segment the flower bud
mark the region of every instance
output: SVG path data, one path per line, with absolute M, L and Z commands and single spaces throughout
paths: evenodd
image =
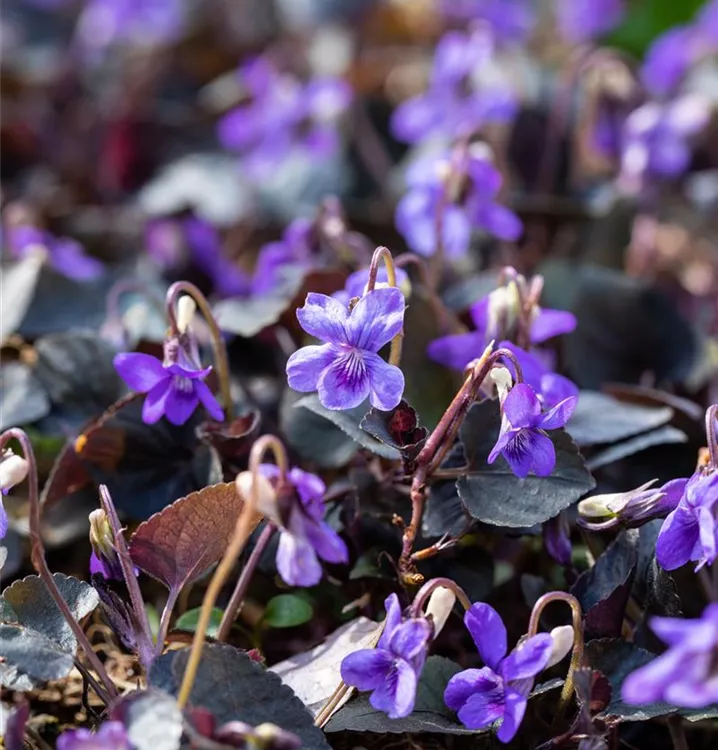
M 675 508 L 683 492 L 686 480 L 681 479 L 673 480 L 658 488 L 653 486 L 658 481 L 654 479 L 633 490 L 621 493 L 613 493 L 594 496 L 581 501 L 578 505 L 578 512 L 583 519 L 595 522 L 600 522 L 615 519 L 625 525 L 640 525 L 653 518 L 663 517 Z
M 269 479 L 261 474 L 258 474 L 256 479 L 257 483 L 257 487 L 256 510 L 281 526 L 281 519 L 277 499 L 277 494 Z M 242 498 L 248 501 L 251 496 L 254 479 L 251 471 L 245 471 L 238 474 L 235 481 L 236 488 Z
M 0 490 L 6 495 L 11 488 L 24 481 L 28 474 L 29 465 L 25 458 L 16 455 L 12 450 L 8 449 L 2 452 L 0 459 Z
M 265 723 L 255 727 L 254 734 L 259 746 L 264 750 L 298 750 L 302 745 L 301 741 L 296 735 L 270 723 Z
M 93 551 L 90 563 L 90 574 L 98 573 L 107 579 L 122 580 L 123 574 L 119 559 L 114 543 L 114 535 L 105 511 L 98 509 L 89 514 L 90 528 L 89 538 Z
M 177 327 L 180 333 L 185 333 L 191 324 L 197 309 L 196 301 L 190 295 L 184 295 L 179 298 L 177 305 L 176 319 L 177 323 Z
M 517 282 L 512 279 L 504 286 L 499 287 L 491 292 L 488 297 L 487 337 L 501 339 L 510 338 L 510 332 L 514 329 L 519 318 L 521 302 Z
M 547 664 L 546 668 L 553 666 L 560 662 L 569 652 L 573 646 L 575 637 L 572 625 L 564 625 L 552 629 L 550 633 L 553 643 L 551 655 Z
M 455 593 L 449 588 L 441 586 L 435 589 L 430 596 L 426 609 L 426 617 L 431 616 L 433 623 L 435 638 L 440 633 L 453 609 L 456 599 Z

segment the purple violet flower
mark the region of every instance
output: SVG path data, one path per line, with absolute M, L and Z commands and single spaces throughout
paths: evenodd
M 395 219 L 395 225 L 413 251 L 426 257 L 435 254 L 437 244 L 436 227 L 438 210 L 443 209 L 442 238 L 445 252 L 448 257 L 459 257 L 468 251 L 472 229 L 480 229 L 496 237 L 509 241 L 517 240 L 523 230 L 521 220 L 510 210 L 495 201 L 503 179 L 493 163 L 487 146 L 478 143 L 472 145 L 463 156 L 457 151 L 447 155 L 422 158 L 410 166 L 406 175 L 408 191 L 398 203 Z
M 552 359 L 551 353 L 534 349 L 530 352 L 525 351 L 509 341 L 502 341 L 497 345 L 512 352 L 516 358 L 522 370 L 524 382 L 531 386 L 536 392 L 545 408 L 552 408 L 569 397 L 579 397 L 579 387 L 569 379 L 552 371 L 546 361 Z M 512 363 L 508 360 L 505 364 L 515 379 L 516 373 Z M 563 311 L 544 311 L 560 313 Z M 571 313 L 564 314 L 573 317 Z M 568 318 L 565 322 L 568 326 Z
M 296 149 L 304 151 L 314 158 L 325 158 L 335 152 L 339 145 L 337 125 L 339 119 L 349 106 L 352 96 L 350 87 L 345 81 L 335 78 L 317 78 L 305 84 L 292 75 L 280 73 L 268 59 L 260 57 L 240 68 L 238 76 L 249 96 L 249 100 L 225 115 L 218 123 L 218 137 L 223 146 L 242 155 L 244 166 L 257 177 L 271 172 Z
M 650 621 L 651 628 L 669 647 L 667 651 L 646 665 L 629 674 L 623 682 L 621 693 L 622 700 L 629 704 L 642 704 L 664 701 L 677 706 L 698 708 L 718 703 L 718 604 L 713 603 L 708 605 L 699 619 L 686 619 L 662 617 L 653 617 Z
M 535 23 L 535 12 L 528 0 L 442 0 L 440 8 L 446 18 L 461 21 L 479 20 L 489 24 L 499 43 L 520 43 L 526 40 L 530 34 Z
M 538 476 L 549 476 L 554 468 L 556 458 L 554 446 L 546 431 L 564 426 L 574 411 L 577 401 L 576 397 L 566 398 L 546 413 L 542 413 L 541 403 L 535 391 L 527 383 L 518 383 L 509 391 L 502 404 L 502 422 L 498 439 L 487 460 L 491 465 L 501 453 L 504 457 L 515 475 L 524 479 L 532 470 Z
M 386 362 L 378 355 L 378 351 L 402 331 L 404 317 L 405 301 L 401 291 L 393 287 L 384 287 L 363 295 L 351 311 L 337 300 L 323 294 L 309 293 L 303 307 L 297 310 L 297 318 L 305 332 L 325 342 L 320 346 L 306 346 L 293 353 L 287 363 L 288 384 L 293 389 L 302 392 L 317 391 L 320 401 L 325 408 L 336 410 L 351 409 L 358 406 L 368 397 L 372 406 L 387 412 L 400 403 L 404 388 L 404 376 L 399 368 Z
M 472 332 L 447 336 L 436 339 L 429 344 L 427 351 L 430 358 L 450 368 L 463 371 L 467 364 L 481 354 L 490 341 L 514 336 L 516 323 L 519 313 L 519 300 L 515 285 L 510 283 L 495 290 L 472 305 L 469 311 L 476 330 Z M 571 312 L 538 307 L 534 307 L 533 320 L 529 333 L 531 342 L 537 344 L 559 335 L 573 331 L 576 326 L 576 318 Z M 533 365 L 532 375 L 537 382 L 525 377 L 538 391 L 541 378 L 550 371 L 531 355 L 511 344 L 506 348 L 515 349 L 527 358 L 533 359 L 526 364 Z M 503 347 L 507 342 L 499 344 Z
M 332 563 L 345 563 L 348 559 L 348 551 L 342 538 L 324 521 L 325 507 L 323 499 L 326 489 L 324 482 L 317 476 L 293 467 L 287 475 L 296 492 L 295 501 L 287 508 L 280 508 L 278 513 L 273 519 L 280 527 L 280 536 L 276 559 L 278 573 L 288 585 L 306 587 L 316 585 L 322 578 L 322 568 L 319 559 Z M 262 475 L 271 481 L 276 481 L 279 476 L 278 466 L 262 463 L 259 468 Z
M 164 416 L 174 425 L 183 425 L 191 416 L 201 402 L 213 420 L 222 421 L 224 417 L 223 410 L 204 380 L 212 370 L 212 366 L 202 369 L 196 343 L 189 337 L 183 346 L 175 338 L 164 342 L 165 358 L 163 363 L 151 355 L 140 353 L 119 353 L 114 358 L 115 369 L 132 390 L 147 394 L 144 404 L 142 417 L 145 424 L 154 424 Z
M 690 138 L 700 132 L 710 119 L 710 104 L 699 95 L 687 95 L 665 104 L 650 102 L 633 111 L 628 117 L 625 124 L 619 181 L 628 192 L 638 192 L 653 178 L 677 178 L 689 168 L 691 157 Z
M 465 614 L 464 621 L 486 666 L 480 669 L 470 669 L 462 671 L 450 679 L 444 694 L 445 704 L 457 713 L 459 719 L 468 729 L 482 729 L 500 721 L 496 737 L 503 743 L 509 742 L 516 734 L 523 718 L 535 676 L 548 665 L 552 655 L 553 639 L 549 633 L 538 634 L 519 643 L 513 651 L 507 655 L 507 631 L 499 615 L 490 605 L 476 602 Z
M 582 44 L 604 35 L 617 27 L 621 22 L 625 13 L 624 0 L 557 0 L 556 9 L 558 28 L 561 35 L 566 41 L 575 44 Z
M 108 721 L 103 724 L 95 734 L 87 729 L 70 730 L 62 733 L 57 739 L 57 750 L 130 750 L 131 746 L 124 725 L 118 721 Z
M 85 254 L 84 250 L 78 242 L 69 238 L 57 238 L 47 232 L 28 225 L 20 225 L 7 228 L 8 249 L 11 255 L 17 258 L 21 259 L 34 252 L 38 251 L 46 253 L 50 266 L 64 276 L 79 281 L 91 280 L 99 277 L 105 272 L 102 262 Z
M 346 280 L 344 289 L 332 294 L 333 298 L 348 306 L 352 298 L 364 296 L 369 277 L 369 269 L 365 268 L 352 273 Z M 410 292 L 411 286 L 408 274 L 401 268 L 395 269 L 397 287 L 403 292 L 406 298 Z M 381 266 L 378 270 L 376 280 L 375 288 L 383 288 L 388 286 L 388 273 L 385 267 Z
M 675 570 L 690 561 L 697 562 L 696 571 L 708 564 L 712 564 L 718 555 L 718 521 L 715 516 L 718 509 L 718 470 L 708 471 L 698 470 L 688 481 L 675 509 L 667 516 L 659 533 L 656 545 L 656 556 L 659 563 L 665 570 Z
M 392 594 L 385 599 L 386 615 L 383 631 L 375 649 L 363 649 L 350 654 L 341 663 L 341 674 L 343 681 L 361 691 L 371 691 L 370 704 L 376 709 L 384 712 L 392 719 L 407 717 L 413 711 L 418 682 L 427 657 L 427 649 L 433 633 L 433 625 L 424 617 L 403 618 L 397 594 Z
M 518 107 L 517 98 L 506 81 L 495 58 L 494 35 L 489 27 L 481 27 L 469 34 L 451 30 L 443 36 L 436 49 L 428 91 L 404 102 L 393 112 L 390 129 L 399 140 L 409 143 L 416 143 L 435 136 L 451 139 L 472 133 L 488 122 L 508 123 L 514 116 Z
M 648 91 L 657 96 L 667 96 L 675 91 L 693 65 L 703 57 L 718 52 L 718 0 L 713 0 L 704 6 L 693 23 L 671 28 L 656 39 L 648 50 L 641 71 L 641 78 Z

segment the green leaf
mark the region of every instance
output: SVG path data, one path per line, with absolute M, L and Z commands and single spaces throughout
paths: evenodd
M 285 628 L 298 626 L 310 620 L 313 614 L 313 608 L 306 600 L 295 595 L 283 594 L 274 597 L 268 603 L 263 618 L 263 624 L 273 628 Z
M 195 608 L 186 611 L 178 618 L 174 628 L 190 632 L 195 632 L 199 618 L 201 608 Z M 222 609 L 214 607 L 211 612 L 210 619 L 206 635 L 215 638 L 224 613 Z

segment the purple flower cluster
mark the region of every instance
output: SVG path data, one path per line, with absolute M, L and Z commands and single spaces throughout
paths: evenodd
M 708 604 L 700 619 L 684 619 L 661 617 L 653 617 L 650 622 L 651 628 L 668 646 L 668 651 L 632 673 L 624 680 L 621 691 L 623 701 L 630 704 L 642 704 L 663 701 L 682 707 L 699 708 L 718 703 L 718 604 Z
M 172 338 L 165 343 L 165 358 L 163 363 L 151 355 L 140 353 L 119 353 L 114 358 L 115 369 L 131 389 L 146 394 L 142 417 L 145 423 L 154 424 L 164 416 L 174 425 L 185 424 L 201 402 L 213 420 L 222 421 L 224 417 L 223 410 L 204 381 L 211 371 L 212 367 L 202 368 L 199 359 L 196 344 L 190 336 L 184 336 L 184 342 Z
M 288 507 L 280 507 L 279 513 L 273 519 L 280 527 L 280 538 L 277 551 L 276 562 L 279 574 L 288 585 L 306 587 L 316 585 L 322 578 L 322 569 L 319 559 L 332 563 L 347 563 L 348 553 L 344 540 L 324 521 L 325 507 L 323 499 L 326 489 L 321 479 L 315 475 L 292 467 L 287 478 L 295 490 L 293 500 Z M 279 468 L 271 464 L 260 464 L 260 473 L 275 483 L 279 476 Z
M 190 217 L 183 219 L 156 219 L 148 222 L 145 232 L 145 241 L 149 254 L 164 271 L 181 268 L 189 262 L 209 278 L 212 282 L 214 292 L 221 297 L 250 297 L 271 294 L 281 283 L 284 270 L 291 265 L 306 265 L 310 259 L 305 237 L 307 222 L 301 219 L 291 222 L 281 241 L 267 244 L 260 250 L 252 274 L 245 272 L 224 254 L 222 238 L 219 231 L 210 223 L 197 217 Z
M 57 742 L 57 750 L 130 750 L 131 746 L 124 725 L 119 721 L 108 721 L 102 725 L 96 733 L 86 729 L 81 729 L 66 731 L 59 736 Z
M 656 542 L 656 557 L 661 566 L 667 570 L 675 570 L 690 561 L 697 562 L 697 570 L 707 564 L 712 564 L 718 555 L 718 521 L 716 517 L 718 510 L 718 470 L 714 468 L 706 470 L 700 469 L 688 480 L 674 480 L 684 483 L 683 491 L 674 510 L 666 517 Z
M 665 104 L 650 102 L 633 111 L 627 118 L 624 126 L 619 183 L 627 192 L 638 192 L 653 179 L 675 178 L 685 172 L 690 164 L 691 156 L 690 139 L 701 131 L 710 120 L 710 104 L 699 95 L 685 95 Z
M 553 644 L 552 636 L 547 633 L 538 634 L 521 642 L 507 655 L 508 650 L 506 629 L 498 613 L 486 603 L 475 603 L 465 614 L 464 621 L 486 666 L 480 669 L 468 669 L 452 677 L 445 690 L 444 699 L 447 706 L 457 712 L 458 718 L 468 729 L 482 729 L 498 722 L 497 738 L 504 743 L 510 742 L 518 730 L 526 710 L 528 696 L 532 689 L 535 676 L 548 666 L 552 656 Z
M 16 258 L 21 259 L 35 252 L 40 252 L 45 254 L 51 267 L 66 277 L 80 281 L 92 280 L 104 274 L 104 266 L 100 261 L 87 255 L 81 245 L 76 241 L 69 238 L 57 238 L 48 232 L 29 225 L 18 225 L 6 228 L 6 236 L 8 248 L 10 255 Z
M 566 41 L 575 44 L 582 44 L 604 35 L 616 28 L 621 22 L 625 13 L 625 5 L 624 0 L 556 0 L 556 9 L 558 28 L 561 35 Z
M 351 102 L 351 89 L 344 80 L 333 78 L 317 78 L 305 84 L 291 74 L 279 72 L 269 59 L 260 57 L 242 66 L 237 74 L 249 100 L 223 116 L 218 125 L 218 137 L 223 146 L 242 155 L 244 168 L 259 177 L 269 174 L 298 148 L 314 158 L 324 158 L 336 151 L 339 145 L 337 122 Z
M 702 9 L 691 24 L 671 28 L 655 40 L 647 53 L 641 72 L 642 81 L 648 90 L 655 96 L 666 96 L 674 92 L 692 66 L 702 58 L 718 51 L 718 0 L 711 0 Z
M 341 675 L 344 682 L 363 691 L 372 691 L 370 702 L 373 707 L 394 719 L 408 716 L 413 711 L 418 681 L 426 661 L 428 645 L 433 635 L 433 627 L 425 617 L 411 617 L 404 620 L 397 595 L 392 593 L 385 601 L 386 617 L 381 637 L 375 649 L 363 649 L 348 655 L 341 664 Z
M 469 34 L 450 30 L 437 45 L 428 91 L 403 103 L 394 111 L 391 122 L 392 133 L 400 140 L 413 144 L 435 136 L 450 139 L 471 134 L 487 123 L 511 121 L 517 110 L 517 98 L 501 75 L 501 70 L 495 58 L 495 39 L 490 27 L 482 27 Z
M 563 427 L 569 419 L 575 408 L 578 397 L 569 397 L 559 403 L 546 413 L 543 413 L 540 399 L 533 389 L 526 383 L 518 383 L 509 391 L 502 403 L 502 422 L 497 442 L 488 457 L 488 464 L 493 463 L 499 455 L 503 455 L 515 475 L 524 478 L 531 470 L 538 476 L 549 476 L 554 468 L 556 459 L 554 446 L 546 431 Z
M 523 230 L 522 222 L 513 212 L 496 201 L 502 182 L 501 174 L 494 165 L 487 147 L 477 143 L 464 150 L 456 149 L 449 154 L 418 159 L 407 171 L 406 178 L 408 189 L 397 206 L 395 224 L 411 249 L 420 255 L 431 256 L 436 252 L 438 242 L 437 227 L 440 226 L 440 237 L 447 257 L 457 257 L 467 253 L 473 229 L 479 229 L 498 238 L 510 241 L 517 240 Z
M 286 364 L 289 387 L 301 392 L 317 391 L 321 402 L 327 409 L 340 410 L 351 409 L 360 405 L 368 396 L 372 406 L 387 411 L 391 410 L 400 402 L 404 388 L 404 376 L 399 368 L 384 361 L 378 354 L 379 350 L 401 333 L 403 327 L 405 300 L 400 290 L 394 287 L 377 288 L 363 295 L 351 311 L 339 301 L 323 294 L 309 293 L 303 307 L 297 310 L 297 317 L 304 331 L 325 343 L 319 346 L 306 346 L 293 353 Z

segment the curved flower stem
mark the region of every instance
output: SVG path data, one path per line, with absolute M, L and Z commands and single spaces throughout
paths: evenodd
M 179 590 L 172 589 L 169 593 L 160 619 L 155 647 L 155 657 L 161 656 L 169 628 L 171 617 L 180 593 Z
M 231 397 L 229 367 L 226 347 L 220 330 L 206 298 L 196 286 L 186 281 L 179 281 L 172 284 L 166 294 L 166 308 L 168 317 L 173 335 L 179 335 L 176 313 L 176 306 L 181 294 L 186 294 L 194 300 L 202 314 L 210 330 L 212 340 L 213 356 L 219 380 L 221 394 L 227 421 L 232 421 L 234 414 L 233 403 Z
M 245 500 L 227 549 L 215 572 L 205 593 L 188 660 L 178 696 L 178 704 L 181 709 L 187 704 L 200 662 L 202 649 L 214 605 L 223 586 L 250 535 L 261 519 L 261 515 L 257 511 L 259 485 L 258 478 L 259 466 L 266 452 L 271 450 L 278 466 L 280 486 L 286 482 L 288 467 L 288 459 L 283 445 L 279 439 L 272 435 L 264 435 L 255 442 L 250 453 L 249 468 L 253 478 L 250 494 Z
M 712 470 L 718 470 L 718 405 L 713 404 L 707 409 L 705 417 L 707 444 L 710 460 L 710 466 Z
M 38 484 L 37 467 L 32 445 L 26 433 L 18 428 L 11 428 L 0 434 L 0 451 L 12 439 L 19 441 L 23 452 L 23 456 L 28 463 L 29 534 L 31 542 L 31 559 L 32 563 L 73 633 L 79 646 L 83 650 L 90 665 L 94 670 L 103 684 L 107 694 L 99 696 L 104 700 L 117 698 L 118 692 L 112 680 L 107 673 L 103 664 L 93 649 L 79 622 L 75 618 L 59 590 L 47 564 L 40 528 L 40 504 Z
M 447 588 L 453 592 L 466 612 L 471 608 L 472 604 L 465 592 L 460 586 L 450 579 L 441 577 L 429 580 L 423 585 L 417 593 L 410 607 L 410 612 L 413 617 L 419 616 L 423 609 L 424 605 L 428 602 L 431 595 L 437 588 Z
M 388 286 L 397 287 L 395 265 L 394 259 L 390 251 L 385 246 L 380 246 L 374 251 L 369 270 L 369 275 L 366 287 L 366 293 L 373 291 L 375 287 L 379 266 L 382 259 L 387 270 L 387 276 Z M 403 329 L 392 339 L 390 347 L 389 365 L 400 366 L 403 338 Z
M 225 609 L 216 638 L 218 642 L 226 641 L 232 626 L 242 607 L 250 579 L 260 559 L 276 530 L 276 526 L 270 521 L 265 527 L 256 543 L 248 560 L 241 573 L 229 602 Z
M 574 674 L 582 665 L 584 649 L 584 638 L 581 605 L 575 597 L 565 592 L 552 592 L 541 596 L 535 604 L 531 614 L 527 636 L 532 637 L 538 633 L 541 614 L 547 605 L 556 601 L 564 601 L 572 610 L 572 623 L 574 634 L 574 641 L 569 669 L 562 691 L 556 718 L 560 717 L 564 712 L 570 700 L 574 687 Z
M 410 523 L 404 530 L 401 556 L 399 562 L 399 570 L 402 580 L 409 584 L 421 583 L 424 579 L 416 571 L 412 558 L 413 545 L 422 519 L 426 496 L 426 482 L 433 471 L 438 469 L 446 454 L 450 449 L 466 414 L 473 403 L 485 378 L 496 363 L 502 358 L 510 360 L 516 369 L 516 383 L 523 382 L 522 370 L 513 353 L 505 349 L 492 350 L 494 345 L 493 340 L 471 368 L 463 384 L 431 434 L 416 459 L 416 468 L 412 481 L 410 494 L 412 505 L 412 514 Z
M 151 630 L 144 602 L 124 534 L 112 498 L 106 485 L 100 485 L 99 490 L 101 505 L 106 514 L 113 533 L 115 547 L 122 570 L 132 607 L 135 613 L 136 621 L 140 624 L 141 630 L 137 635 L 139 656 L 143 665 L 148 668 L 154 658 Z

